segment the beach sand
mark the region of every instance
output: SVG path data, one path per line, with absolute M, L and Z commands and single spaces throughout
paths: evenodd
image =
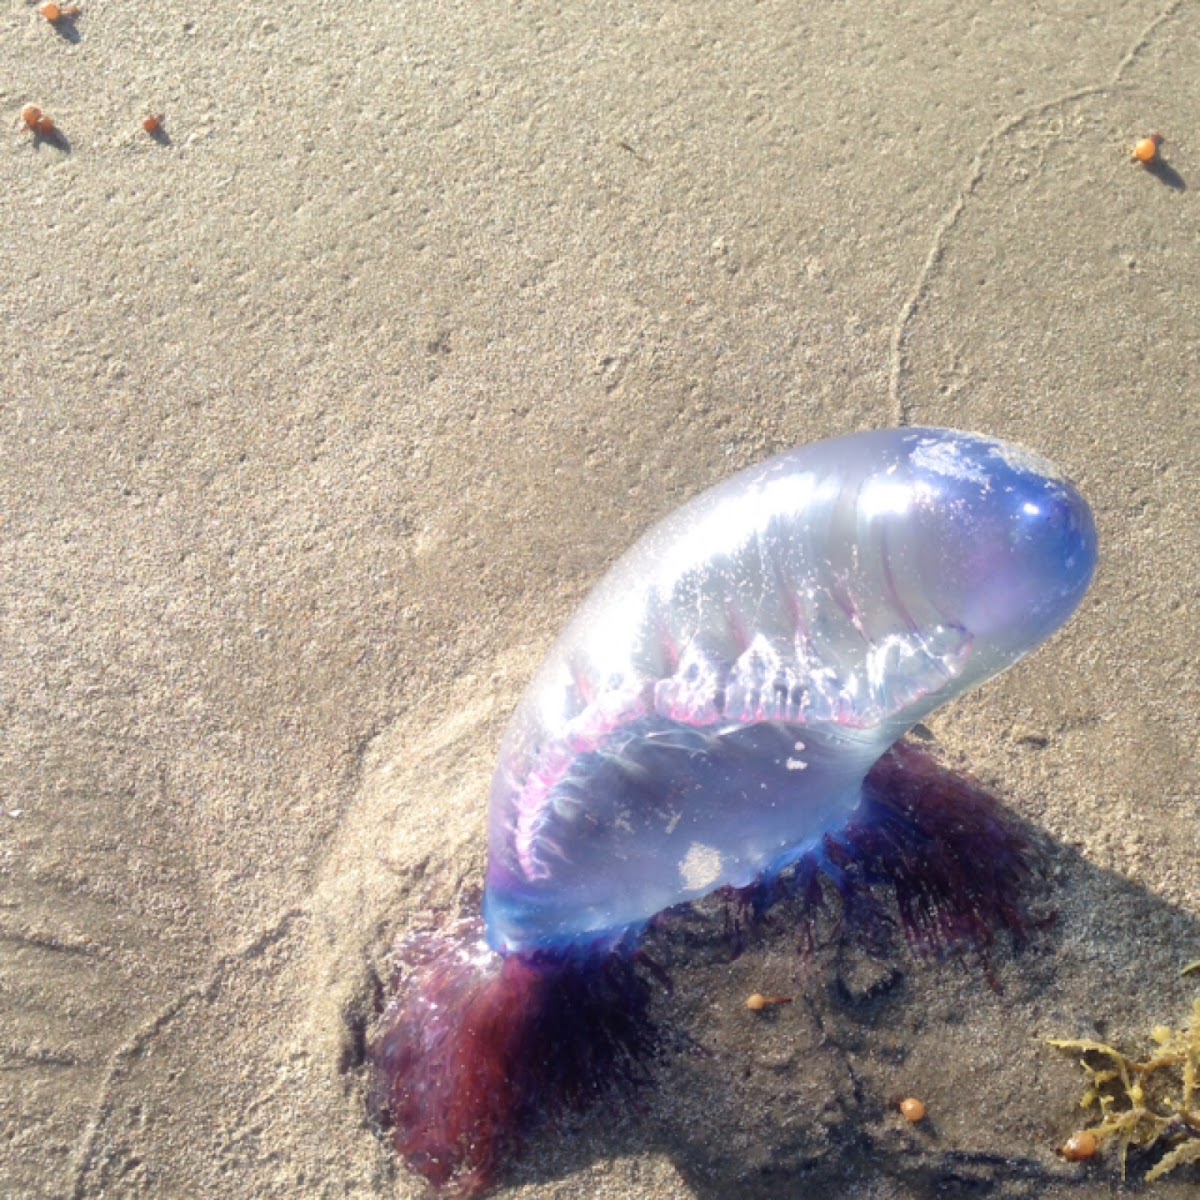
M 21 1 L 0 15 L 2 158 L 0 469 L 0 1195 L 18 1197 L 417 1197 L 422 1191 L 368 1127 L 355 1038 L 395 935 L 469 903 L 482 880 L 487 784 L 505 719 L 555 633 L 606 566 L 661 514 L 763 455 L 838 433 L 901 422 L 967 427 L 1020 441 L 1063 466 L 1094 505 L 1103 545 L 1099 577 L 1074 622 L 1042 652 L 929 721 L 944 759 L 992 787 L 1049 845 L 1053 922 L 1022 955 L 998 946 L 992 975 L 970 964 L 872 963 L 848 946 L 804 962 L 785 930 L 732 957 L 718 940 L 664 949 L 677 985 L 657 1011 L 704 1050 L 664 1060 L 639 1104 L 603 1109 L 534 1138 L 502 1195 L 600 1198 L 1110 1196 L 1119 1190 L 1115 1158 L 1071 1167 L 1053 1152 L 1078 1123 L 1082 1072 L 1044 1038 L 1103 1036 L 1140 1050 L 1150 1026 L 1184 1019 L 1199 985 L 1177 971 L 1200 954 L 1197 635 L 1200 483 L 1200 12 L 1194 4 L 742 3 L 133 5 L 82 0 L 82 14 L 58 32 Z M 1159 129 L 1171 170 L 1154 174 L 1129 161 L 1133 140 Z M 24 104 L 39 104 L 62 133 L 50 142 L 16 128 Z M 742 1007 L 751 990 L 799 997 L 764 1021 Z M 912 1092 L 930 1107 L 925 1126 L 904 1128 L 894 1101 Z M 1195 1196 L 1196 1166 L 1146 1193 Z M 163 113 L 158 141 L 140 123 Z

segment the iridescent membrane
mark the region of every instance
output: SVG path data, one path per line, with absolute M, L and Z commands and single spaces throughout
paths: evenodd
M 1065 623 L 1086 591 L 1096 564 L 1096 534 L 1088 504 L 1047 462 L 996 439 L 936 429 L 897 429 L 855 435 L 789 452 L 743 472 L 693 500 L 647 533 L 608 573 L 564 631 L 524 696 L 505 736 L 491 791 L 489 866 L 484 911 L 488 943 L 503 953 L 615 944 L 663 910 L 725 886 L 743 887 L 785 868 L 843 825 L 861 801 L 866 773 L 895 741 L 938 706 L 1013 664 Z

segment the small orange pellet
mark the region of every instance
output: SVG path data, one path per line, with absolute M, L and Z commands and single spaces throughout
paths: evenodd
M 51 24 L 56 24 L 63 20 L 71 20 L 80 15 L 80 9 L 76 6 L 64 7 L 54 2 L 48 2 L 39 6 L 38 12 Z
M 1098 1141 L 1094 1134 L 1083 1130 L 1070 1136 L 1061 1151 L 1062 1155 L 1067 1161 L 1076 1162 L 1090 1160 L 1098 1151 Z
M 43 139 L 54 139 L 57 135 L 57 129 L 52 119 L 44 113 L 35 104 L 25 105 L 21 112 L 21 120 L 27 129 Z
M 789 997 L 767 996 L 754 992 L 746 1001 L 746 1007 L 752 1011 L 759 1012 L 769 1007 L 791 1003 L 793 999 Z
M 150 115 L 145 118 L 142 123 L 143 129 L 149 134 L 153 135 L 157 133 L 161 130 L 163 118 L 162 114 Z
M 1145 165 L 1151 165 L 1158 159 L 1160 147 L 1165 139 L 1159 133 L 1154 133 L 1146 137 L 1138 140 L 1134 148 L 1133 155 L 1135 160 Z
M 919 1099 L 912 1096 L 901 1101 L 899 1105 L 899 1111 L 904 1118 L 914 1124 L 923 1120 L 926 1115 L 926 1105 Z

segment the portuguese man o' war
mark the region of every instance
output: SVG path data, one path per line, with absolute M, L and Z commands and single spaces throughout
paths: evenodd
M 938 903 L 980 925 L 1008 920 L 1018 847 L 965 786 L 898 739 L 940 705 L 1011 666 L 1067 622 L 1088 588 L 1098 557 L 1093 515 L 1081 495 L 1044 460 L 997 439 L 937 429 L 894 429 L 857 434 L 797 449 L 750 468 L 697 497 L 653 528 L 609 571 L 566 628 L 525 693 L 504 738 L 492 785 L 483 919 L 404 941 L 396 989 L 370 1045 L 375 1102 L 407 1164 L 444 1191 L 472 1196 L 489 1186 L 520 1125 L 549 1103 L 580 1103 L 600 1072 L 631 1076 L 647 1040 L 647 988 L 631 956 L 656 915 L 722 888 L 763 888 L 821 858 L 836 876 L 861 852 L 866 883 L 893 886 L 905 922 L 938 921 Z M 904 828 L 918 829 L 921 854 L 904 856 Z

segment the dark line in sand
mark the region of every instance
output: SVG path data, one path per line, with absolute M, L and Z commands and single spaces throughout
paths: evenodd
M 946 213 L 936 227 L 927 255 L 913 287 L 903 304 L 893 327 L 890 344 L 889 397 L 893 424 L 907 425 L 907 408 L 901 392 L 907 359 L 905 347 L 909 327 L 926 298 L 931 280 L 944 255 L 947 242 L 972 196 L 984 177 L 991 153 L 997 143 L 1034 118 L 1078 100 L 1103 93 L 1119 85 L 1127 71 L 1149 44 L 1155 31 L 1175 14 L 1182 4 L 1182 0 L 1171 0 L 1163 10 L 1151 20 L 1116 66 L 1108 82 L 1082 87 L 1024 109 L 993 130 L 976 149 L 966 180 Z

